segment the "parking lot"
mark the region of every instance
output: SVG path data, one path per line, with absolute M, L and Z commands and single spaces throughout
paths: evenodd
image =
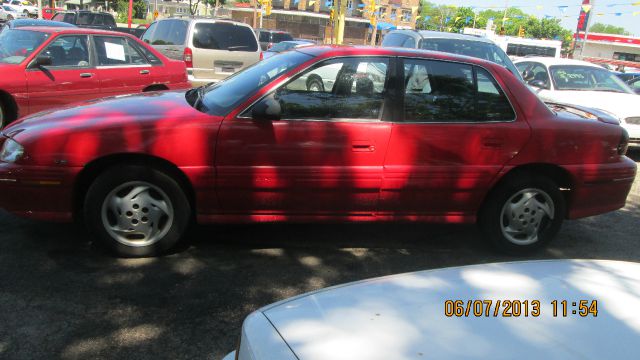
M 124 358 L 131 359 L 219 359 L 235 346 L 243 317 L 262 306 L 294 295 L 332 285 L 372 277 L 417 270 L 518 259 L 492 253 L 478 239 L 476 228 L 472 226 L 447 226 L 412 224 L 356 224 L 314 225 L 295 224 L 230 225 L 198 227 L 190 235 L 190 246 L 174 254 L 160 258 L 123 260 L 111 257 L 92 246 L 84 232 L 71 225 L 50 224 L 24 220 L 2 212 L 0 220 L 0 359 L 30 359 L 51 358 L 74 359 Z M 632 192 L 624 209 L 601 216 L 566 222 L 555 242 L 547 249 L 529 258 L 590 258 L 640 261 L 637 231 L 640 218 L 640 179 L 636 179 Z M 640 152 L 630 154 L 639 163 Z

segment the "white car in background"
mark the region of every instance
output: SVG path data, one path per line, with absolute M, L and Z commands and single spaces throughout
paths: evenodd
M 23 18 L 27 17 L 27 15 L 19 11 L 15 8 L 9 5 L 3 5 L 0 5 L 0 21 L 6 22 L 14 19 Z
M 602 110 L 618 118 L 630 136 L 629 147 L 640 147 L 640 97 L 625 83 L 614 74 L 598 65 L 578 60 L 549 58 L 545 57 L 529 57 L 514 62 L 524 79 L 543 101 L 582 106 Z
M 640 320 L 640 263 L 594 260 L 552 260 L 475 265 L 410 273 L 362 281 L 321 290 L 278 302 L 250 314 L 244 321 L 237 350 L 222 360 L 381 360 L 438 359 L 637 359 Z
M 6 3 L 5 4 L 5 5 L 9 5 L 16 9 L 19 12 L 25 15 L 25 17 L 32 16 L 37 16 L 38 14 L 38 10 L 37 6 L 33 6 L 30 2 L 22 0 L 12 0 Z

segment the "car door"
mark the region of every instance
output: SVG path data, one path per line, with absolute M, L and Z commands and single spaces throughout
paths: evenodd
M 155 82 L 156 70 L 139 51 L 130 45 L 126 37 L 94 35 L 93 40 L 96 56 L 97 66 L 96 70 L 100 75 L 101 92 L 103 96 L 107 96 L 140 92 L 147 87 Z
M 392 123 L 382 120 L 389 117 L 386 111 L 391 108 L 387 88 L 390 58 L 344 58 L 325 61 L 300 74 L 268 96 L 271 101 L 277 101 L 282 111 L 281 120 L 255 120 L 251 118 L 252 107 L 234 119 L 225 119 L 219 133 L 216 157 L 218 199 L 223 210 L 228 213 L 246 213 L 262 215 L 372 215 L 377 209 L 384 161 Z M 319 76 L 335 85 L 330 88 L 310 87 L 308 80 Z M 340 63 L 341 71 L 332 71 Z
M 96 98 L 100 96 L 100 80 L 97 72 L 90 59 L 88 35 L 65 35 L 58 37 L 51 41 L 47 47 L 40 52 L 37 56 L 44 55 L 51 57 L 52 62 L 50 66 L 26 68 L 26 75 L 29 100 L 29 113 L 50 109 L 73 102 Z
M 508 97 L 488 70 L 478 67 L 459 63 L 421 59 L 404 59 L 402 82 L 403 87 L 400 115 L 393 125 L 387 156 L 384 164 L 385 170 L 381 193 L 381 213 L 411 218 L 416 215 L 432 216 L 436 219 L 451 221 L 470 220 L 497 174 L 510 159 L 515 156 L 528 139 L 530 130 L 525 120 L 517 114 Z

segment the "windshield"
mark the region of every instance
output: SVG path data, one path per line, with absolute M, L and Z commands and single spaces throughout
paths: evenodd
M 603 91 L 626 93 L 632 93 L 631 89 L 621 80 L 608 70 L 596 67 L 576 65 L 563 65 L 561 66 L 551 66 L 550 71 L 553 82 L 557 90 Z
M 293 51 L 261 61 L 232 76 L 221 82 L 209 86 L 205 89 L 200 110 L 209 114 L 221 116 L 226 114 L 240 103 L 257 92 L 261 88 L 269 83 L 280 75 L 298 66 L 304 62 L 310 60 L 311 56 L 297 51 Z
M 425 38 L 421 40 L 421 49 L 430 50 L 458 54 L 487 60 L 496 63 L 505 67 L 513 73 L 518 79 L 523 80 L 520 74 L 506 54 L 499 47 L 492 43 L 476 41 L 453 39 Z
M 17 11 L 15 10 L 9 6 L 3 6 L 3 9 L 6 11 L 15 11 L 13 12 Z
M 40 32 L 23 30 L 8 29 L 0 33 L 0 63 L 5 63 L 16 64 L 20 63 L 36 49 L 48 38 L 49 34 Z
M 272 43 L 278 43 L 284 41 L 288 41 L 293 40 L 292 36 L 289 33 L 275 32 L 273 33 L 272 34 Z

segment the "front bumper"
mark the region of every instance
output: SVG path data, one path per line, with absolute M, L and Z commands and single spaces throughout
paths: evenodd
M 67 222 L 73 220 L 73 187 L 75 179 L 81 168 L 59 167 L 25 166 L 0 162 L 0 207 L 10 212 L 20 216 L 41 220 Z
M 627 197 L 632 187 L 638 167 L 634 161 L 624 156 L 619 162 L 608 164 L 588 164 L 574 165 L 564 167 L 571 173 L 574 183 L 568 205 L 568 219 L 574 219 L 597 215 L 616 210 L 625 206 Z

